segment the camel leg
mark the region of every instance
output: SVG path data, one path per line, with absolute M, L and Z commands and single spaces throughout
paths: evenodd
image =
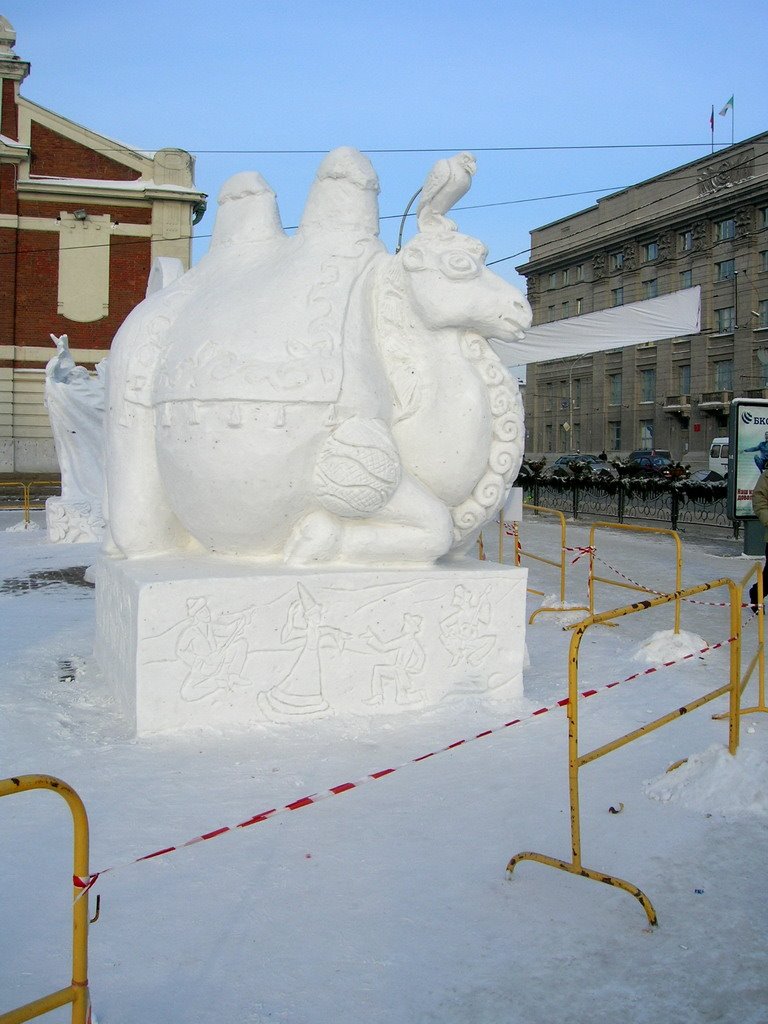
M 323 510 L 311 512 L 297 525 L 286 547 L 285 557 L 288 564 L 301 565 L 332 563 L 374 565 L 378 563 L 431 564 L 449 550 L 453 541 L 453 526 L 449 509 L 409 475 L 404 473 L 400 483 L 385 507 L 372 516 L 365 518 L 342 517 Z

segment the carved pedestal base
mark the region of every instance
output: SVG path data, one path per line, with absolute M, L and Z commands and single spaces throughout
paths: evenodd
M 424 708 L 453 696 L 486 694 L 512 704 L 521 699 L 525 625 L 526 570 L 473 561 L 425 569 L 296 570 L 235 563 L 218 558 L 168 558 L 124 561 L 101 558 L 96 567 L 97 636 L 95 653 L 123 708 L 139 734 L 191 726 L 239 726 L 268 721 L 286 722 L 343 712 L 369 715 Z
M 51 497 L 46 500 L 46 523 L 49 542 L 54 543 L 77 543 L 100 542 L 103 538 L 105 524 L 100 503 L 96 501 L 80 500 L 68 500 L 61 497 Z

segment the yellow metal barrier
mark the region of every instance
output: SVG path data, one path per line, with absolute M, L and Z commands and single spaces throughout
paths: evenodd
M 522 508 L 538 515 L 548 515 L 556 517 L 560 524 L 561 541 L 560 546 L 560 557 L 558 562 L 522 549 L 519 539 L 518 524 L 512 523 L 515 551 L 515 564 L 520 566 L 521 556 L 558 568 L 560 575 L 560 603 L 565 604 L 566 582 L 566 522 L 564 514 L 560 511 L 540 506 L 524 503 Z M 529 618 L 530 625 L 538 615 L 549 612 L 561 612 L 563 608 L 553 608 L 544 606 L 535 610 Z M 543 592 L 528 587 L 528 592 L 543 596 Z M 589 610 L 584 606 L 574 606 L 570 610 Z M 500 527 L 500 546 L 502 542 L 502 531 Z
M 656 912 L 650 900 L 638 887 L 629 882 L 601 871 L 591 870 L 583 866 L 581 852 L 581 833 L 579 807 L 579 768 L 723 695 L 729 694 L 729 752 L 734 755 L 739 743 L 740 660 L 741 633 L 739 588 L 731 579 L 720 579 L 679 593 L 664 595 L 590 617 L 575 625 L 569 651 L 567 717 L 568 721 L 569 785 L 572 849 L 572 858 L 570 862 L 533 852 L 523 852 L 512 857 L 506 867 L 510 875 L 521 860 L 531 860 L 623 889 L 640 901 L 651 925 L 657 924 Z M 733 639 L 730 651 L 730 667 L 728 683 L 625 735 L 584 754 L 580 754 L 578 736 L 578 661 L 580 644 L 587 629 L 595 625 L 719 588 L 728 587 L 730 599 L 730 635 Z
M 0 481 L 0 489 L 7 490 L 13 490 L 21 492 L 23 516 L 25 527 L 30 524 L 30 509 L 41 509 L 45 507 L 44 500 L 33 503 L 31 493 L 34 488 L 41 487 L 55 487 L 60 488 L 61 484 L 60 479 L 41 479 L 27 482 L 21 481 Z
M 675 541 L 676 559 L 676 570 L 674 594 L 678 594 L 682 586 L 682 546 L 679 535 L 676 531 L 661 528 L 604 522 L 597 522 L 591 525 L 589 544 L 589 573 L 588 590 L 589 612 L 594 618 L 594 606 L 595 584 L 599 583 L 649 594 L 654 594 L 658 592 L 637 584 L 609 579 L 595 575 L 595 531 L 607 529 L 644 534 L 657 534 L 671 537 Z M 675 602 L 674 633 L 680 633 L 680 597 L 672 595 Z
M 26 503 L 25 522 L 29 523 L 29 511 L 32 509 L 41 509 L 45 508 L 45 499 L 39 499 L 33 505 L 32 496 L 32 489 L 39 487 L 56 487 L 60 488 L 61 484 L 60 480 L 34 480 L 25 484 L 26 498 Z
M 26 489 L 26 485 L 21 481 L 0 481 L 0 487 L 3 491 L 14 490 L 20 492 L 25 524 L 29 523 L 28 498 L 28 493 Z
M 755 563 L 738 585 L 740 591 L 742 604 L 749 602 L 745 598 L 747 586 L 754 577 L 757 587 L 757 624 L 758 640 L 757 649 L 740 679 L 740 695 L 743 695 L 755 669 L 757 667 L 758 696 L 756 705 L 739 709 L 742 715 L 761 712 L 768 713 L 765 697 L 765 621 L 763 600 L 765 596 L 763 592 L 762 567 L 759 563 Z M 726 716 L 712 716 L 717 718 L 721 718 Z
M 89 998 L 87 974 L 87 949 L 89 916 L 87 895 L 73 885 L 72 962 L 72 980 L 71 985 L 0 1015 L 0 1024 L 20 1024 L 62 1006 L 72 1004 L 71 1024 L 86 1024 L 89 1014 Z M 74 840 L 73 875 L 85 879 L 89 874 L 89 834 L 87 814 L 79 796 L 69 785 L 54 777 L 42 775 L 27 775 L 0 780 L 0 797 L 36 789 L 47 789 L 58 794 L 67 802 L 73 818 Z

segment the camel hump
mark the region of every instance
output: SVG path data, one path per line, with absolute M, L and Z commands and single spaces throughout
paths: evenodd
M 234 175 L 222 187 L 212 246 L 195 271 L 197 286 L 171 325 L 169 341 L 155 384 L 154 402 L 230 400 L 260 402 L 335 402 L 339 397 L 344 370 L 343 345 L 346 318 L 352 296 L 369 263 L 385 249 L 378 237 L 378 179 L 368 159 L 356 150 L 340 147 L 323 159 L 308 197 L 300 227 L 293 237 L 283 232 L 273 190 L 256 171 Z
M 300 224 L 299 234 L 310 236 L 321 234 L 325 235 L 352 234 L 365 238 L 376 238 L 379 232 L 379 217 L 378 204 L 379 182 L 375 171 L 368 158 L 358 151 L 348 147 L 340 147 L 330 152 L 321 162 L 314 182 L 310 190 Z
M 242 243 L 265 243 L 285 237 L 274 191 L 257 171 L 239 172 L 228 179 L 221 188 L 218 199 L 219 205 L 211 245 L 212 250 L 224 246 L 238 245 Z

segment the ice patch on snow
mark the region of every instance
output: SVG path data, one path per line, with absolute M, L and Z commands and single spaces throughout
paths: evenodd
M 656 664 L 679 660 L 688 654 L 697 653 L 708 646 L 706 641 L 696 634 L 683 631 L 677 634 L 670 630 L 657 632 L 648 637 L 633 656 L 633 660 L 649 664 Z
M 715 744 L 702 753 L 693 755 L 681 766 L 645 783 L 646 796 L 661 802 L 677 802 L 691 810 L 720 815 L 729 820 L 748 816 L 768 819 L 768 758 L 763 751 L 739 749 L 733 757 L 723 745 Z

